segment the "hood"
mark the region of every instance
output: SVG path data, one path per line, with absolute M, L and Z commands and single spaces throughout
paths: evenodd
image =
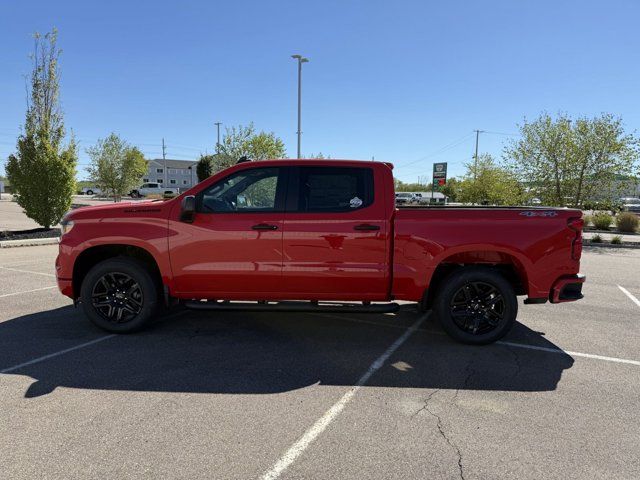
M 151 200 L 147 201 L 126 201 L 115 203 L 109 203 L 102 205 L 93 205 L 80 207 L 72 210 L 65 215 L 65 219 L 70 220 L 75 219 L 96 218 L 120 216 L 132 213 L 159 212 L 171 202 L 171 200 L 163 201 L 158 201 Z

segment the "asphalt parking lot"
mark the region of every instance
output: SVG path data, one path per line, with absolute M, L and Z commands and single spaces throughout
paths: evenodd
M 560 305 L 521 305 L 518 324 L 502 343 L 483 347 L 464 346 L 451 341 L 428 315 L 419 316 L 409 304 L 397 315 L 367 315 L 172 311 L 143 333 L 126 336 L 109 335 L 90 325 L 56 288 L 53 267 L 57 246 L 0 249 L 0 436 L 1 478 L 283 478 L 486 479 L 491 478 L 640 479 L 640 250 L 591 249 L 584 252 L 582 270 L 587 276 L 583 301 Z

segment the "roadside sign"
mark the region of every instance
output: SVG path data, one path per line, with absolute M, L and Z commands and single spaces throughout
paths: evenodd
M 436 184 L 440 186 L 446 184 L 447 172 L 447 165 L 446 161 L 441 163 L 434 163 L 433 168 L 433 184 Z

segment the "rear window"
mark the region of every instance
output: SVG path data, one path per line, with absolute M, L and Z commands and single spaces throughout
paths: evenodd
M 355 210 L 367 207 L 373 202 L 373 178 L 372 169 L 366 168 L 329 167 L 300 167 L 298 210 L 302 212 L 342 212 Z

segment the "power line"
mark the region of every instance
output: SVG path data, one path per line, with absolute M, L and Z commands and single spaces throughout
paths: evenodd
M 425 160 L 439 155 L 463 143 L 469 137 L 474 133 L 470 132 L 456 140 L 425 156 L 413 161 L 406 163 L 397 165 L 396 167 L 399 168 L 405 167 Z

